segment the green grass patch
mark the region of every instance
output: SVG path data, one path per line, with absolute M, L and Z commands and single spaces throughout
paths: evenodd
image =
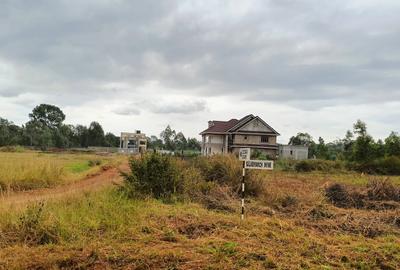
M 88 161 L 80 161 L 82 162 L 78 162 L 67 165 L 66 168 L 67 171 L 73 173 L 80 173 L 89 170 L 91 167 Z

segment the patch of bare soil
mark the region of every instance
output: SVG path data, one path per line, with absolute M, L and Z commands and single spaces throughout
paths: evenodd
M 127 162 L 117 167 L 104 166 L 100 172 L 89 176 L 86 179 L 73 183 L 67 185 L 59 186 L 52 188 L 37 189 L 28 191 L 11 193 L 0 196 L 0 206 L 21 206 L 28 203 L 48 200 L 53 199 L 58 199 L 63 197 L 97 190 L 115 184 L 121 184 L 123 180 L 121 176 L 121 171 L 125 171 L 129 170 Z

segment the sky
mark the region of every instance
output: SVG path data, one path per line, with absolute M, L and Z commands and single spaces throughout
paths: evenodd
M 371 134 L 377 138 L 386 138 L 391 131 L 400 132 L 400 0 L 321 0 L 199 1 L 73 0 L 1 0 L 0 5 L 0 116 L 21 125 L 28 121 L 28 115 L 37 104 L 46 103 L 59 106 L 67 116 L 66 123 L 88 125 L 92 121 L 100 122 L 105 130 L 118 134 L 122 131 L 140 130 L 148 135 L 158 135 L 168 124 L 187 136 L 199 138 L 198 133 L 207 128 L 207 120 L 227 120 L 251 114 L 258 115 L 281 134 L 277 142 L 284 143 L 298 132 L 308 132 L 317 140 L 320 135 L 328 142 L 342 137 L 358 118 L 365 121 Z

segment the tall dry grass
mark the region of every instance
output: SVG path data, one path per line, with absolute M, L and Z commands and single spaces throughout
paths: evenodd
M 79 180 L 91 174 L 98 172 L 102 166 L 115 166 L 119 164 L 122 159 L 116 156 L 105 157 L 101 156 L 76 153 L 75 154 L 63 153 L 52 154 L 36 152 L 0 152 L 0 193 L 12 191 L 19 191 L 50 187 L 65 183 Z
M 60 183 L 65 175 L 65 171 L 62 162 L 51 157 L 34 153 L 0 153 L 0 191 L 21 190 L 25 190 L 43 187 L 49 187 Z

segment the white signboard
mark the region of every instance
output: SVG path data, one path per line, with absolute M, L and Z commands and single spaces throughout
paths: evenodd
M 274 161 L 264 160 L 246 160 L 245 163 L 245 168 L 248 169 L 258 169 L 269 170 L 273 170 L 274 163 L 272 162 Z
M 243 161 L 250 160 L 250 148 L 240 148 L 239 151 L 239 160 Z

